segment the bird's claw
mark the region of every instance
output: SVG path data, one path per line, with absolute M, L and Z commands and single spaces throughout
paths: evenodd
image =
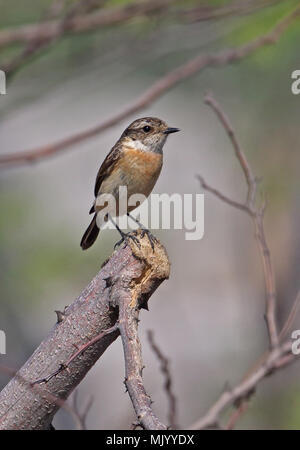
M 128 232 L 130 233 L 122 233 L 121 238 L 114 246 L 114 250 L 115 249 L 119 246 L 124 242 L 125 242 L 125 247 L 127 246 L 130 240 L 131 239 L 140 249 L 141 245 L 139 239 L 132 233 Z
M 143 238 L 146 234 L 147 236 L 153 251 L 154 253 L 155 246 L 158 242 L 157 238 L 147 229 L 143 228 L 141 234 L 141 238 Z

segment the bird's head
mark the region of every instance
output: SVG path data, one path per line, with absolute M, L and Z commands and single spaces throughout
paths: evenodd
M 144 117 L 136 120 L 130 124 L 122 134 L 121 139 L 125 138 L 128 144 L 132 147 L 143 150 L 148 151 L 152 151 L 157 153 L 161 153 L 164 144 L 169 134 L 181 131 L 177 128 L 173 128 L 169 127 L 165 122 L 160 119 L 152 117 Z

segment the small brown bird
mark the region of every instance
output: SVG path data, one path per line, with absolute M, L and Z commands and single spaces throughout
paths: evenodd
M 88 249 L 95 241 L 99 233 L 100 229 L 97 224 L 97 215 L 104 206 L 97 205 L 97 198 L 103 194 L 112 194 L 116 200 L 116 209 L 117 217 L 119 214 L 119 186 L 127 186 L 127 199 L 133 194 L 143 194 L 146 198 L 150 194 L 160 174 L 163 162 L 163 147 L 169 134 L 179 132 L 179 128 L 171 128 L 163 121 L 157 118 L 151 117 L 145 117 L 134 121 L 128 126 L 107 156 L 99 169 L 96 180 L 94 192 L 95 200 L 89 214 L 94 213 L 93 219 L 83 236 L 80 244 L 83 250 Z M 136 237 L 131 233 L 125 233 L 113 222 L 121 235 L 122 239 L 117 244 L 129 238 L 137 241 Z M 152 246 L 155 239 L 147 229 L 143 228 L 144 233 L 147 233 Z M 136 206 L 127 206 L 127 216 Z M 105 219 L 113 219 L 106 214 Z M 137 220 L 130 216 L 133 219 L 142 227 L 142 226 Z

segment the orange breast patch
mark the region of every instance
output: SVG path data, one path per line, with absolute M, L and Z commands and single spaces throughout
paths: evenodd
M 130 148 L 124 146 L 120 159 L 116 166 L 122 173 L 125 183 L 128 187 L 129 194 L 134 193 L 141 193 L 148 196 L 152 190 L 160 173 L 162 165 L 162 155 L 157 153 L 144 151 Z
M 128 147 L 124 147 L 122 157 L 120 162 L 125 165 L 128 170 L 132 170 L 132 168 L 136 169 L 142 172 L 152 174 L 161 169 L 162 161 L 162 156 L 161 154 L 148 151 L 139 150 Z

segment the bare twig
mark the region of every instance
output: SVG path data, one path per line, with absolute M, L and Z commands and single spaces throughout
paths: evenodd
M 240 400 L 240 404 L 239 405 L 236 409 L 231 415 L 226 426 L 227 431 L 228 430 L 230 430 L 234 429 L 236 424 L 242 415 L 244 414 L 248 407 L 249 403 L 249 397 L 248 399 L 244 399 Z
M 300 290 L 299 290 L 287 319 L 279 335 L 279 340 L 281 340 L 285 338 L 290 330 L 296 316 L 298 309 L 300 305 Z
M 225 114 L 212 96 L 208 94 L 205 98 L 205 103 L 209 105 L 214 111 L 222 124 L 228 135 L 234 149 L 236 156 L 243 171 L 246 181 L 248 188 L 246 205 L 251 211 L 255 199 L 256 189 L 256 179 L 253 174 L 249 164 L 247 160 L 243 151 L 240 146 L 235 133 L 228 119 Z
M 76 12 L 68 19 L 68 26 L 65 31 L 69 34 L 86 32 L 101 28 L 118 25 L 137 17 L 148 16 L 164 12 L 168 14 L 168 18 L 172 12 L 169 8 L 172 4 L 176 4 L 176 0 L 155 0 L 137 1 L 128 5 L 100 10 L 98 9 L 103 5 L 104 1 L 91 1 L 83 0 L 71 7 L 72 12 Z M 0 49 L 6 46 L 17 43 L 26 44 L 30 44 L 37 40 L 50 41 L 57 38 L 61 35 L 61 23 L 58 18 L 57 20 L 46 20 L 41 23 L 24 25 L 0 30 Z M 260 0 L 256 2 L 250 1 L 241 3 L 237 1 L 232 5 L 223 7 L 221 6 L 202 5 L 198 8 L 186 9 L 178 9 L 174 12 L 174 16 L 192 21 L 218 19 L 226 16 L 252 12 L 257 9 L 277 3 L 279 0 Z M 61 10 L 61 5 L 59 4 L 51 8 L 56 16 Z M 99 10 L 89 13 L 93 6 Z
M 290 330 L 297 313 L 300 302 L 300 290 L 296 297 L 288 317 L 279 334 L 279 341 L 281 342 L 285 339 L 287 335 Z M 239 407 L 231 414 L 227 424 L 226 429 L 233 429 L 242 414 L 248 409 L 249 403 L 249 399 L 244 399 Z M 255 372 L 260 365 L 264 364 L 266 359 L 268 356 L 268 352 L 265 352 L 252 366 L 250 370 L 247 372 L 243 378 L 244 381 Z M 277 364 L 278 368 L 289 364 L 291 359 L 293 359 L 293 355 L 286 355 L 284 358 L 279 360 Z
M 242 1 L 238 0 L 224 6 L 222 5 L 218 6 L 209 4 L 190 9 L 190 10 L 183 12 L 183 16 L 190 22 L 206 21 L 211 20 L 221 19 L 227 17 L 233 17 L 239 15 L 244 15 L 256 12 L 257 10 L 278 4 L 280 0 L 246 0 Z
M 209 185 L 207 183 L 203 177 L 197 173 L 196 177 L 200 182 L 202 188 L 207 191 L 211 193 L 215 196 L 217 197 L 224 202 L 251 215 L 252 215 L 252 212 L 246 204 L 241 203 L 229 198 L 220 191 Z
M 99 273 L 76 301 L 65 310 L 62 318 L 23 367 L 0 393 L 0 429 L 48 429 L 55 413 L 60 406 L 55 400 L 57 396 L 63 402 L 109 345 L 121 334 L 125 354 L 126 385 L 141 426 L 147 429 L 166 429 L 165 425 L 161 423 L 152 410 L 150 397 L 146 394 L 141 375 L 142 362 L 137 330 L 138 317 L 140 308 L 145 307 L 149 298 L 154 291 L 169 274 L 169 262 L 164 248 L 158 242 L 153 251 L 148 239 L 139 235 L 140 247 L 127 245 L 115 252 Z M 47 391 L 47 396 L 40 397 L 34 391 L 43 385 Z M 74 354 L 74 345 L 77 350 Z
M 79 423 L 78 429 L 82 430 L 86 430 L 87 429 L 86 425 L 86 421 L 87 415 L 89 412 L 92 406 L 93 402 L 94 401 L 93 396 L 90 396 L 83 411 L 80 411 L 78 404 L 78 389 L 76 389 L 73 394 L 72 399 L 72 407 L 76 414 L 78 418 L 78 425 Z
M 271 31 L 242 46 L 233 49 L 225 50 L 216 54 L 201 54 L 190 60 L 181 66 L 171 71 L 157 81 L 132 103 L 110 118 L 91 128 L 50 144 L 30 150 L 8 154 L 0 155 L 0 165 L 17 165 L 35 161 L 51 156 L 76 145 L 85 140 L 92 137 L 117 124 L 124 119 L 145 108 L 159 98 L 166 92 L 182 81 L 198 73 L 208 67 L 219 67 L 227 64 L 234 63 L 250 55 L 265 45 L 275 44 L 283 33 L 293 21 L 299 17 L 300 13 L 300 5 L 295 10 L 282 19 L 275 25 Z
M 143 2 L 137 1 L 128 5 L 117 7 L 102 9 L 98 11 L 87 14 L 73 14 L 68 18 L 67 25 L 64 32 L 71 33 L 80 33 L 90 31 L 101 27 L 102 28 L 117 25 L 121 23 L 125 23 L 134 18 L 140 16 L 157 13 L 169 7 L 176 0 L 148 0 Z M 54 40 L 61 36 L 61 19 L 45 21 L 41 23 L 25 25 L 6 29 L 0 31 L 0 48 L 15 43 L 22 43 L 31 44 L 39 40 L 49 42 Z M 77 8 L 71 10 L 77 12 Z
M 35 394 L 39 396 L 42 400 L 46 398 L 50 402 L 56 404 L 58 408 L 62 408 L 68 413 L 69 413 L 77 427 L 77 428 L 81 429 L 81 422 L 80 418 L 75 410 L 67 401 L 52 394 L 42 387 L 29 382 L 22 377 L 16 370 L 6 366 L 0 365 L 0 372 L 1 372 L 12 377 L 16 377 L 23 386 L 30 392 L 31 391 Z M 0 429 L 1 427 L 1 422 L 5 420 L 7 414 L 5 414 L 0 417 Z M 20 422 L 18 428 L 22 428 L 23 422 Z
M 228 135 L 234 148 L 236 156 L 243 171 L 247 185 L 247 197 L 244 204 L 231 199 L 218 190 L 209 186 L 200 175 L 198 177 L 203 188 L 207 190 L 226 203 L 249 214 L 255 224 L 256 236 L 262 260 L 266 292 L 266 320 L 270 344 L 270 350 L 261 356 L 250 371 L 244 376 L 241 382 L 234 389 L 225 391 L 204 416 L 193 424 L 191 428 L 207 428 L 219 422 L 219 416 L 226 407 L 234 404 L 236 409 L 231 415 L 225 429 L 232 429 L 243 413 L 247 410 L 250 398 L 254 392 L 258 383 L 267 376 L 281 368 L 285 367 L 295 360 L 295 355 L 292 354 L 290 340 L 280 343 L 287 333 L 295 316 L 300 300 L 300 291 L 286 322 L 280 334 L 278 334 L 276 320 L 275 278 L 271 262 L 270 251 L 266 241 L 263 220 L 266 204 L 264 203 L 261 207 L 256 206 L 256 195 L 257 181 L 244 154 L 241 149 L 235 133 L 228 119 L 216 101 L 211 95 L 206 95 L 205 102 L 210 105 L 220 120 Z
M 55 371 L 43 378 L 33 381 L 32 385 L 48 383 L 52 379 L 65 370 L 69 370 L 70 365 L 77 357 L 81 355 L 90 347 L 94 345 L 101 340 L 105 336 L 112 334 L 118 331 L 118 323 L 116 322 L 113 326 L 103 331 L 92 339 L 87 342 L 78 348 L 76 345 L 77 351 L 64 363 L 60 364 L 58 368 Z
M 218 419 L 221 412 L 227 407 L 233 404 L 239 407 L 244 399 L 248 400 L 253 395 L 258 384 L 266 377 L 278 369 L 286 366 L 296 360 L 296 356 L 291 353 L 291 342 L 287 341 L 271 351 L 263 364 L 257 368 L 257 370 L 249 377 L 237 385 L 231 390 L 226 390 L 213 405 L 204 416 L 189 427 L 189 429 L 203 429 L 212 426 L 216 423 L 218 423 Z
M 172 378 L 169 365 L 169 360 L 163 354 L 158 346 L 154 340 L 153 331 L 148 330 L 148 339 L 151 347 L 153 351 L 157 357 L 160 363 L 161 367 L 161 371 L 165 378 L 164 388 L 167 396 L 169 405 L 168 414 L 168 418 L 169 426 L 173 429 L 178 429 L 177 416 L 177 400 L 175 395 L 173 392 L 172 382 Z
M 209 191 L 225 202 L 235 207 L 245 211 L 253 218 L 256 234 L 256 238 L 262 260 L 264 275 L 266 294 L 266 320 L 270 343 L 270 348 L 275 348 L 279 341 L 276 322 L 276 300 L 275 277 L 271 261 L 270 251 L 266 239 L 263 220 L 265 209 L 265 204 L 260 207 L 255 206 L 257 186 L 256 178 L 253 174 L 250 166 L 238 141 L 235 133 L 228 119 L 216 101 L 210 94 L 205 97 L 205 103 L 212 107 L 227 133 L 230 139 L 239 163 L 243 171 L 248 188 L 246 202 L 243 204 L 230 199 L 214 189 L 209 187 Z M 199 177 L 203 188 L 207 188 L 207 184 L 203 182 L 203 178 Z
M 10 80 L 13 75 L 24 65 L 34 57 L 49 47 L 54 42 L 58 40 L 67 33 L 71 24 L 79 18 L 82 18 L 82 13 L 92 8 L 93 2 L 85 1 L 84 3 L 80 1 L 78 3 L 72 4 L 65 14 L 62 18 L 54 21 L 52 20 L 44 21 L 40 24 L 35 25 L 36 30 L 32 35 L 32 39 L 28 40 L 25 40 L 25 46 L 16 57 L 4 65 L 2 63 L 2 70 L 4 70 L 6 74 L 7 80 Z M 46 16 L 50 16 L 57 11 L 57 7 L 53 9 L 50 7 Z M 50 24 L 56 24 L 55 28 L 50 25 L 49 30 L 56 31 L 47 35 L 46 31 L 49 25 Z M 64 4 L 60 3 L 60 8 L 62 8 Z M 0 49 L 1 47 L 1 39 L 0 41 Z

